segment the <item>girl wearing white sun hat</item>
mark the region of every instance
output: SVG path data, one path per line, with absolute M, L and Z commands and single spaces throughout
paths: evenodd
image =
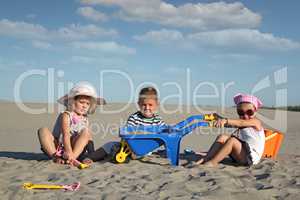
M 95 112 L 97 104 L 98 105 L 102 105 L 106 104 L 105 100 L 103 98 L 97 97 L 97 94 L 95 89 L 90 83 L 86 82 L 79 82 L 71 89 L 69 93 L 59 99 L 58 98 L 58 103 L 65 105 L 67 108 L 68 109 L 72 109 L 74 98 L 77 96 L 86 96 L 90 97 L 91 101 L 91 103 L 88 111 L 87 114 L 92 114 Z
M 93 151 L 94 147 L 93 146 L 92 137 L 89 129 L 88 118 L 88 114 L 92 114 L 95 112 L 97 104 L 102 105 L 106 104 L 105 99 L 97 97 L 97 94 L 95 89 L 90 83 L 86 82 L 79 82 L 69 91 L 70 92 L 59 99 L 58 98 L 58 102 L 66 106 L 66 110 L 61 113 L 60 114 L 57 119 L 52 132 L 50 132 L 48 128 L 40 128 L 38 131 L 38 135 L 41 145 L 42 150 L 57 163 L 71 163 L 83 154 L 84 154 L 86 150 Z M 58 149 L 64 149 L 64 154 L 62 158 L 60 156 L 56 156 Z

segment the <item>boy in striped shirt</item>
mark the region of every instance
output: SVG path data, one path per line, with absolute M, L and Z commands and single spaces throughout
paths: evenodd
M 162 119 L 157 113 L 157 109 L 159 104 L 158 97 L 158 95 L 156 89 L 152 87 L 144 87 L 140 92 L 138 101 L 139 111 L 136 112 L 129 116 L 127 121 L 126 126 L 142 126 L 161 125 L 165 125 L 165 123 Z M 137 159 L 137 156 L 133 153 L 131 153 L 131 158 L 133 159 Z M 150 155 L 151 153 L 147 154 Z
M 165 123 L 162 119 L 156 112 L 159 104 L 158 99 L 158 95 L 156 89 L 152 87 L 145 87 L 141 91 L 140 90 L 138 103 L 139 107 L 139 111 L 135 112 L 134 114 L 130 115 L 127 121 L 126 126 L 138 126 L 159 125 L 165 125 Z M 83 161 L 83 163 L 87 164 L 91 164 L 92 162 L 101 160 L 103 159 L 111 153 L 112 146 L 115 145 L 119 144 L 119 142 L 113 141 L 105 144 L 92 153 L 89 154 Z M 133 152 L 131 155 L 132 159 L 136 159 L 137 157 Z
M 160 116 L 156 113 L 157 111 L 158 105 L 159 105 L 157 92 L 155 88 L 151 87 L 144 87 L 140 92 L 138 101 L 139 111 L 138 111 L 131 115 L 129 117 L 126 124 L 128 126 L 138 126 L 143 125 L 141 126 L 156 125 L 165 125 L 165 123 Z

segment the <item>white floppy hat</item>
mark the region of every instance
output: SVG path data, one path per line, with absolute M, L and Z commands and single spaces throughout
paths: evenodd
M 97 97 L 97 93 L 95 89 L 90 83 L 86 82 L 78 82 L 69 92 L 69 93 L 58 99 L 58 103 L 60 103 L 68 107 L 70 103 L 75 97 L 80 95 L 84 96 L 88 96 L 91 97 L 92 101 L 89 109 L 88 114 L 91 114 L 95 112 L 97 104 L 98 105 L 105 105 L 106 103 L 106 102 L 103 98 Z

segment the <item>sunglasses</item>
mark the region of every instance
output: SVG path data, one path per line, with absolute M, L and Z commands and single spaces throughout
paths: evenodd
M 238 109 L 237 112 L 239 116 L 245 116 L 245 115 L 249 116 L 253 116 L 255 112 L 256 111 L 254 111 L 251 109 L 245 111 L 241 110 Z

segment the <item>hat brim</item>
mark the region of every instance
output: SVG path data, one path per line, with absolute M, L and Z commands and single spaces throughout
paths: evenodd
M 68 94 L 65 95 L 57 100 L 57 102 L 65 106 L 68 106 L 68 100 L 69 102 Z M 96 104 L 99 105 L 106 105 L 107 103 L 105 99 L 100 97 L 97 97 L 96 100 Z

